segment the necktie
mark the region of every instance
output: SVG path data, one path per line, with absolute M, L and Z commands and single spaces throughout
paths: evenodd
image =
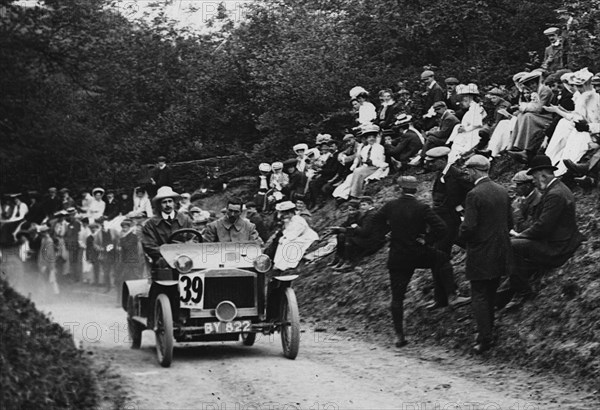
M 371 157 L 371 155 L 372 145 L 370 145 L 367 154 L 366 162 L 369 162 Z

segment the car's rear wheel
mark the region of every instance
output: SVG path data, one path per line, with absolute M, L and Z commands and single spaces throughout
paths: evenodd
M 300 334 L 300 321 L 297 301 L 294 290 L 291 288 L 286 288 L 281 301 L 281 318 L 282 322 L 281 329 L 281 337 L 284 356 L 292 360 L 296 358 L 299 350 Z
M 169 299 L 165 294 L 161 294 L 156 298 L 154 315 L 155 324 L 154 328 L 156 339 L 156 346 L 157 358 L 160 365 L 164 367 L 169 367 L 172 361 L 174 340 L 173 335 L 173 323 L 172 312 Z
M 253 346 L 255 342 L 256 338 L 256 333 L 242 333 L 241 335 L 242 341 L 245 346 Z
M 133 302 L 133 298 L 129 297 L 127 304 L 127 309 L 128 315 L 127 319 L 128 327 L 128 331 L 132 349 L 138 349 L 141 347 L 142 333 L 144 329 L 143 325 L 132 318 L 134 311 Z

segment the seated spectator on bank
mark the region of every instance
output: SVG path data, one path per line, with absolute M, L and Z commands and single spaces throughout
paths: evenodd
M 423 120 L 423 125 L 422 129 L 426 131 L 435 126 L 435 113 L 433 109 L 433 104 L 438 101 L 444 101 L 446 94 L 444 90 L 435 79 L 435 75 L 433 71 L 429 70 L 426 70 L 422 72 L 420 77 L 422 86 L 425 90 L 422 95 L 423 99 L 422 113 L 421 113 Z
M 133 210 L 126 215 L 127 217 L 132 218 L 150 218 L 154 215 L 153 211 L 152 204 L 148 196 L 147 191 L 144 187 L 136 187 L 134 190 L 133 206 Z
M 412 116 L 403 113 L 398 115 L 395 124 L 398 130 L 398 137 L 392 140 L 390 144 L 384 144 L 386 158 L 386 162 L 391 163 L 396 170 L 406 169 L 409 163 L 421 150 L 423 146 L 423 142 L 421 134 L 412 126 Z
M 106 202 L 104 214 L 108 221 L 112 220 L 119 215 L 119 206 L 113 191 L 109 190 L 106 194 Z
M 364 187 L 365 179 L 375 172 L 379 169 L 387 168 L 389 166 L 385 161 L 385 151 L 382 145 L 376 142 L 379 131 L 379 127 L 374 124 L 363 128 L 362 134 L 366 139 L 366 145 L 361 149 L 360 154 L 355 160 L 351 168 L 353 172 L 350 187 L 350 196 L 354 197 L 358 197 L 362 195 Z
M 358 126 L 368 125 L 373 123 L 377 118 L 377 114 L 375 106 L 370 102 L 368 101 L 369 93 L 362 87 L 358 86 L 351 89 L 350 94 L 352 104 L 355 100 L 358 104 L 358 119 L 357 117 Z
M 499 123 L 507 118 L 507 109 L 510 108 L 510 103 L 504 99 L 504 93 L 499 87 L 494 87 L 486 93 L 486 98 L 489 102 L 490 108 L 484 121 L 483 129 L 482 127 L 479 132 L 480 141 L 477 147 L 478 149 L 483 150 L 487 147 L 492 157 L 496 156 L 501 152 L 510 148 L 510 141 L 494 141 L 494 144 L 491 143 L 491 137 Z
M 351 173 L 350 169 L 355 159 L 359 152 L 361 145 L 354 134 L 346 134 L 343 138 L 342 144 L 343 144 L 338 155 L 338 160 L 343 167 L 347 171 L 345 176 Z
M 296 166 L 301 173 L 305 172 L 306 163 L 306 153 L 308 150 L 308 145 L 304 143 L 300 143 L 293 146 L 293 150 L 296 155 Z
M 556 168 L 548 157 L 544 155 L 537 155 L 531 162 L 531 168 L 526 172 L 533 177 L 535 185 L 542 194 L 541 199 L 535 220 L 531 226 L 522 232 L 513 235 L 511 242 L 515 264 L 514 274 L 510 276 L 510 286 L 515 295 L 505 309 L 510 309 L 518 307 L 533 294 L 532 285 L 532 280 L 548 269 L 562 266 L 575 252 L 584 238 L 577 228 L 575 199 L 568 187 L 555 176 L 554 172 Z
M 309 202 L 312 206 L 323 205 L 328 196 L 332 193 L 334 189 L 333 184 L 342 181 L 344 175 L 344 171 L 342 166 L 338 160 L 337 144 L 334 140 L 330 140 L 319 145 L 322 153 L 320 160 L 325 159 L 318 172 L 309 184 L 308 197 L 309 195 Z
M 528 163 L 535 156 L 543 141 L 545 129 L 549 126 L 552 120 L 552 114 L 543 110 L 543 106 L 548 106 L 553 97 L 552 90 L 542 82 L 542 72 L 535 70 L 526 74 L 519 80 L 520 84 L 526 92 L 530 93 L 530 102 L 523 101 L 519 103 L 518 113 L 514 130 L 511 137 L 513 146 L 509 154 L 514 158 L 522 162 Z
M 593 137 L 593 142 L 588 146 L 590 148 L 582 158 L 580 162 L 576 163 L 568 159 L 564 161 L 566 167 L 574 178 L 575 182 L 584 188 L 592 188 L 597 186 L 600 169 L 600 123 L 588 123 L 585 119 L 575 123 L 576 130 L 582 132 L 589 132 Z
M 450 163 L 453 163 L 476 146 L 480 140 L 479 132 L 483 125 L 483 121 L 486 117 L 486 113 L 479 101 L 479 91 L 476 84 L 469 84 L 467 85 L 461 85 L 457 86 L 457 93 L 461 98 L 461 104 L 467 111 L 463 117 L 460 124 L 455 126 L 451 134 L 446 143 L 451 146 L 451 151 L 448 157 Z
M 586 67 L 573 74 L 572 80 L 579 94 L 575 102 L 575 110 L 571 113 L 565 112 L 556 106 L 544 107 L 545 110 L 557 114 L 563 118 L 558 124 L 545 152 L 557 169 L 556 173 L 559 177 L 567 171 L 564 161 L 569 160 L 573 162 L 577 162 L 581 159 L 588 149 L 589 144 L 593 142 L 590 133 L 578 131 L 574 126 L 575 122 L 583 120 L 589 123 L 596 123 L 600 122 L 600 95 L 596 93 L 591 82 L 593 75 Z
M 391 89 L 384 89 L 379 92 L 380 107 L 377 113 L 377 118 L 375 122 L 379 126 L 381 130 L 390 130 L 394 125 L 397 115 L 401 113 L 401 105 L 395 101 L 394 95 Z
M 405 88 L 400 88 L 396 95 L 398 95 L 397 104 L 399 108 L 399 113 L 405 113 L 408 115 L 414 115 L 413 108 L 414 102 L 412 98 L 409 90 Z
M 66 210 L 68 208 L 75 207 L 76 205 L 75 200 L 70 196 L 70 192 L 68 188 L 64 188 L 60 189 L 59 193 L 61 196 L 62 205 L 62 209 Z
M 118 203 L 119 214 L 123 216 L 125 216 L 130 213 L 133 209 L 133 200 L 134 199 L 129 196 L 129 192 L 125 189 L 121 189 L 123 190 L 120 190 L 120 197 Z
M 512 210 L 514 229 L 515 232 L 522 232 L 531 226 L 537 213 L 537 209 L 541 200 L 541 194 L 534 184 L 533 177 L 524 170 L 516 173 L 512 180 L 515 185 L 514 189 L 517 197 L 512 201 Z
M 289 178 L 287 174 L 282 171 L 284 166 L 282 162 L 272 162 L 271 167 L 272 173 L 269 180 L 269 188 L 273 197 L 273 201 L 276 202 L 283 200 L 283 190 L 288 186 L 289 182 Z
M 285 201 L 276 205 L 279 219 L 282 221 L 282 234 L 278 241 L 278 245 L 274 257 L 274 270 L 283 271 L 297 267 L 309 246 L 315 241 L 319 239 L 318 234 L 310 228 L 305 219 L 296 213 L 296 206 L 290 201 Z
M 451 109 L 460 121 L 465 112 L 461 104 L 461 98 L 457 95 L 456 90 L 457 85 L 460 83 L 455 77 L 450 77 L 445 79 L 446 91 L 446 95 L 443 101 L 450 111 Z
M 241 217 L 242 210 L 244 205 L 242 200 L 238 198 L 231 198 L 228 202 L 226 210 L 226 215 L 215 221 L 208 224 L 203 235 L 204 242 L 253 242 L 263 244 L 255 225 L 249 221 Z
M 341 210 L 347 214 L 346 220 L 339 226 L 330 227 L 328 231 L 336 235 L 336 243 L 335 258 L 327 265 L 334 268 L 338 268 L 345 264 L 346 256 L 345 248 L 346 238 L 346 229 L 352 225 L 357 223 L 360 215 L 360 202 L 356 200 L 347 201 L 347 205 Z
M 270 234 L 266 224 L 264 220 L 258 211 L 255 202 L 247 202 L 245 208 L 246 206 L 245 218 L 254 224 L 259 235 L 263 242 L 266 242 L 268 239 Z
M 337 231 L 345 233 L 345 243 L 344 247 L 345 251 L 344 259 L 344 263 L 333 270 L 343 272 L 344 271 L 354 269 L 363 257 L 374 254 L 385 244 L 385 232 L 378 229 L 373 229 L 373 219 L 376 212 L 373 198 L 367 196 L 359 197 L 360 213 L 356 221 L 349 226 Z
M 422 152 L 426 152 L 432 148 L 439 146 L 445 145 L 453 130 L 456 125 L 460 124 L 460 120 L 456 116 L 452 110 L 448 109 L 447 105 L 442 101 L 434 103 L 433 109 L 438 119 L 438 125 L 432 128 L 425 133 L 425 143 Z
M 93 199 L 90 204 L 87 212 L 87 216 L 90 221 L 95 221 L 104 215 L 106 204 L 103 198 L 105 191 L 103 188 L 97 187 L 92 190 Z
M 297 158 L 291 158 L 283 162 L 283 168 L 288 177 L 289 183 L 281 192 L 289 199 L 292 200 L 295 198 L 304 196 L 304 187 L 306 184 L 306 175 L 302 172 L 298 171 L 298 167 L 296 166 L 298 162 Z

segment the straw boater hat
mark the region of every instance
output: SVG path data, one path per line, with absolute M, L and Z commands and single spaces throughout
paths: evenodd
M 271 171 L 271 165 L 267 163 L 262 163 L 260 164 L 259 165 L 259 171 L 267 173 Z
M 328 144 L 331 140 L 332 138 L 330 134 L 318 134 L 316 137 L 316 145 Z
M 104 195 L 105 191 L 104 189 L 100 187 L 97 187 L 92 190 L 92 194 L 94 197 L 96 193 L 99 192 L 103 195 Z
M 395 125 L 399 125 L 398 126 L 409 124 L 412 120 L 412 116 L 405 113 L 400 113 L 402 114 L 397 115 Z
M 360 136 L 366 136 L 372 134 L 378 134 L 380 130 L 380 127 L 374 124 L 367 124 L 360 127 Z
M 524 75 L 519 79 L 519 83 L 523 85 L 534 80 L 538 80 L 542 76 L 542 72 L 538 70 L 534 70 Z
M 300 143 L 293 146 L 293 151 L 296 152 L 300 150 L 304 150 L 304 151 L 308 150 L 308 145 L 304 143 Z
M 477 85 L 473 83 L 470 83 L 466 85 L 464 84 L 460 84 L 456 87 L 456 91 L 457 95 L 479 95 L 479 91 Z
M 296 205 L 291 201 L 284 201 L 279 203 L 275 205 L 276 210 L 281 212 L 296 209 Z
M 283 168 L 283 163 L 278 161 L 271 164 L 271 169 L 274 171 L 278 170 L 282 170 Z
M 168 186 L 163 186 L 158 189 L 157 193 L 153 199 L 152 200 L 153 204 L 156 204 L 162 200 L 166 198 L 172 198 L 175 200 L 179 199 L 180 195 L 172 190 L 172 188 Z

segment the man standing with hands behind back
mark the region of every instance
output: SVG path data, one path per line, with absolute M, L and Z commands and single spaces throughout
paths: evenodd
M 471 285 L 471 297 L 473 313 L 477 326 L 478 333 L 473 352 L 479 355 L 492 347 L 493 339 L 495 296 L 499 283 L 499 277 L 509 275 L 511 260 L 511 252 L 509 232 L 512 228 L 512 217 L 510 200 L 507 191 L 500 185 L 492 181 L 488 175 L 490 164 L 489 160 L 481 155 L 474 155 L 465 164 L 470 178 L 474 183 L 474 188 L 467 194 L 464 220 L 460 227 L 459 239 L 466 243 L 467 256 L 465 274 Z

